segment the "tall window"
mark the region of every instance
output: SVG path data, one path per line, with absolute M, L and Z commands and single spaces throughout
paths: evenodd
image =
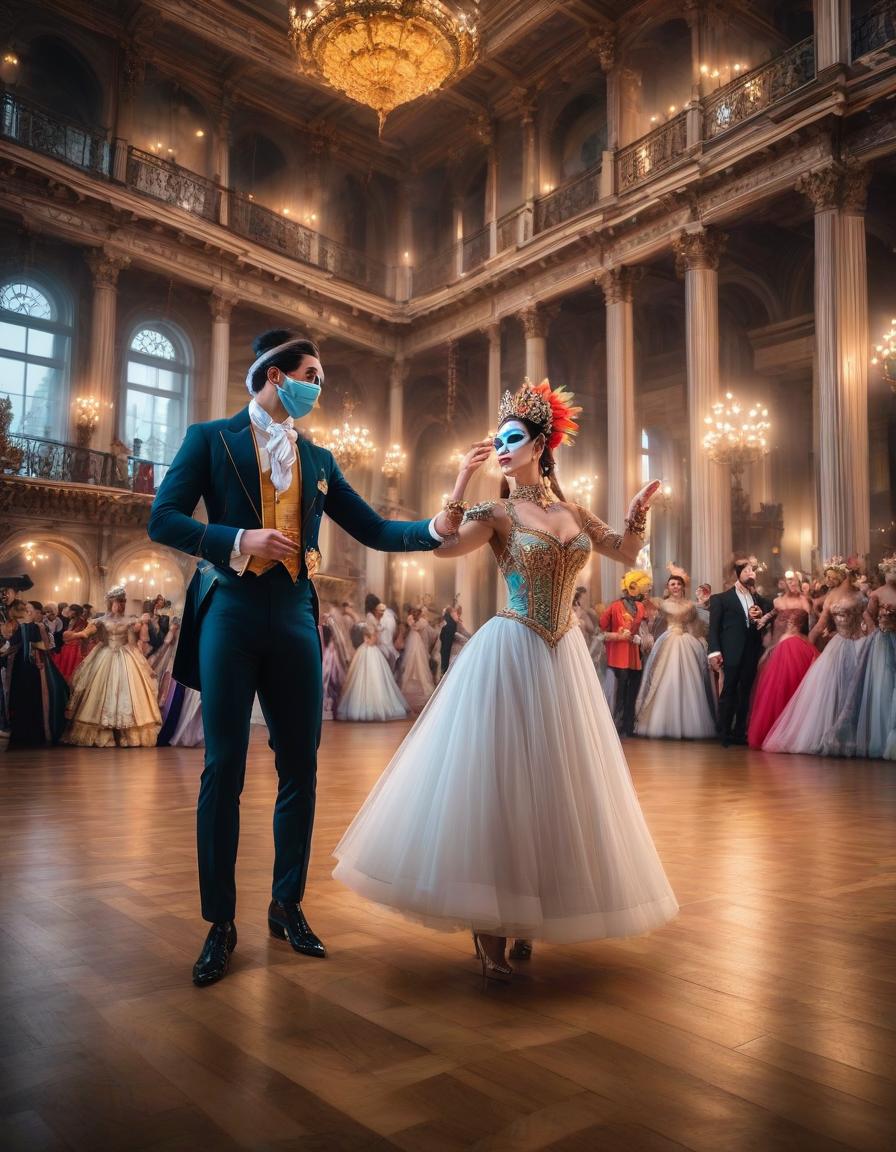
M 20 434 L 43 438 L 62 438 L 66 427 L 68 379 L 72 330 L 70 319 L 57 297 L 46 288 L 28 280 L 18 278 L 0 283 L 0 397 L 10 397 L 13 414 L 11 430 Z
M 126 442 L 134 444 L 134 454 L 161 463 L 169 463 L 182 440 L 186 422 L 190 364 L 188 348 L 182 338 L 170 326 L 160 323 L 139 327 L 130 341 L 126 363 L 124 419 Z
M 646 484 L 651 478 L 650 456 L 649 451 L 650 447 L 648 434 L 646 430 L 642 429 L 641 434 L 641 461 L 640 472 L 642 484 Z

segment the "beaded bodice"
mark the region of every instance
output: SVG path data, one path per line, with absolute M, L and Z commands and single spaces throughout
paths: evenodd
M 697 618 L 696 607 L 694 603 L 686 600 L 677 600 L 668 598 L 660 601 L 659 606 L 667 622 L 667 631 L 681 633 L 690 630 Z
M 616 538 L 600 520 L 586 515 L 582 530 L 566 542 L 549 532 L 527 526 L 521 522 L 511 500 L 503 504 L 510 521 L 510 532 L 505 548 L 497 560 L 509 591 L 507 607 L 497 615 L 517 620 L 534 631 L 553 647 L 578 622 L 572 607 L 578 575 L 590 557 L 592 539 L 609 539 L 612 543 Z M 469 509 L 467 519 L 490 519 L 494 505 L 486 504 Z
M 779 609 L 776 618 L 776 624 L 782 633 L 789 626 L 800 632 L 807 630 L 809 618 L 806 610 L 801 608 L 786 608 L 784 609 Z
M 134 620 L 121 616 L 106 615 L 101 620 L 109 648 L 118 648 L 126 646 L 129 642 L 129 634 L 134 625 Z
M 877 622 L 878 627 L 881 632 L 896 632 L 896 604 L 880 603 L 878 611 Z
M 838 601 L 828 606 L 837 634 L 847 639 L 858 639 L 863 635 L 862 621 L 864 606 L 861 600 L 855 601 Z

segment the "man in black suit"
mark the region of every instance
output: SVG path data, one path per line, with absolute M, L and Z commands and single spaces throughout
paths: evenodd
M 746 734 L 750 696 L 762 650 L 762 634 L 773 614 L 772 603 L 756 593 L 755 570 L 748 560 L 740 559 L 735 562 L 736 583 L 730 590 L 710 597 L 709 646 L 709 663 L 715 671 L 723 671 L 724 682 L 719 701 L 719 731 L 723 747 L 747 743 Z
M 452 648 L 457 629 L 457 618 L 455 605 L 451 605 L 443 612 L 443 626 L 440 633 L 440 669 L 442 677 L 447 673 L 450 661 Z

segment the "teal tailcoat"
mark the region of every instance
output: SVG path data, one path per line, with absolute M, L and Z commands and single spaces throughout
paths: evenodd
M 187 592 L 173 674 L 179 682 L 198 690 L 200 682 L 197 653 L 199 630 L 209 599 L 222 574 L 231 577 L 230 561 L 237 530 L 263 527 L 259 468 L 248 406 L 231 418 L 189 426 L 184 440 L 155 497 L 147 530 L 152 540 L 201 559 Z M 384 519 L 352 489 L 329 451 L 299 436 L 297 447 L 301 468 L 302 542 L 299 581 L 309 580 L 308 561 L 316 558 L 321 519 L 324 512 L 364 546 L 390 552 L 434 550 L 439 544 L 429 530 L 429 521 L 392 521 Z M 197 520 L 193 514 L 200 500 L 204 501 L 209 523 Z

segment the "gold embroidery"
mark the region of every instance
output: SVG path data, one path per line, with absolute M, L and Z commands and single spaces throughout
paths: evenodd
M 322 560 L 321 552 L 314 548 L 308 548 L 305 552 L 305 563 L 309 579 L 313 579 L 318 573 Z
M 328 484 L 325 478 L 318 479 L 317 486 L 318 490 L 325 495 L 328 493 Z

